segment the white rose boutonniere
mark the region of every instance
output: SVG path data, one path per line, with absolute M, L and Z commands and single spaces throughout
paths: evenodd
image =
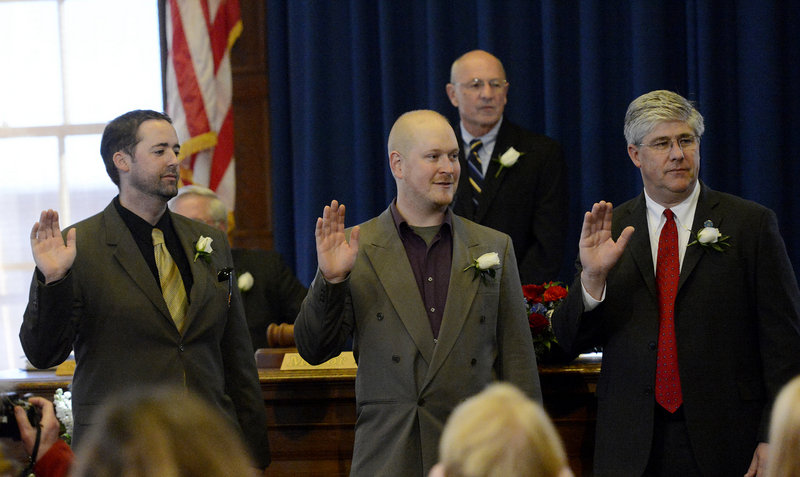
M 483 282 L 488 281 L 489 277 L 494 278 L 496 273 L 496 269 L 500 264 L 499 256 L 497 252 L 489 252 L 482 255 L 473 261 L 473 263 L 466 267 L 463 271 L 471 269 L 475 269 L 475 274 L 473 279 L 480 277 Z
M 496 173 L 494 178 L 498 177 L 503 168 L 509 168 L 515 165 L 518 160 L 520 156 L 524 154 L 519 152 L 513 147 L 509 147 L 503 154 L 499 156 L 498 161 L 500 163 L 500 167 Z
M 246 292 L 250 290 L 253 286 L 254 282 L 254 278 L 250 272 L 245 272 L 237 278 L 237 285 L 241 293 L 242 292 Z
M 718 228 L 714 228 L 712 220 L 706 220 L 703 227 L 696 234 L 696 239 L 687 245 L 691 246 L 697 243 L 705 248 L 710 248 L 720 252 L 724 251 L 723 246 L 731 246 L 727 241 L 730 237 L 726 235 L 721 234 Z
M 208 258 L 213 251 L 211 244 L 213 240 L 212 238 L 203 236 L 201 235 L 195 244 L 195 252 L 194 261 L 196 262 L 199 257 L 201 257 L 205 260 L 208 260 Z

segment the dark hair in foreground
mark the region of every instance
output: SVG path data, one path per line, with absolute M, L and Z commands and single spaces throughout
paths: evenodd
M 150 110 L 132 110 L 114 119 L 105 126 L 101 141 L 100 152 L 108 174 L 114 183 L 119 187 L 119 173 L 113 161 L 113 157 L 116 152 L 122 151 L 129 155 L 133 156 L 135 148 L 140 140 L 137 133 L 140 125 L 147 120 L 163 120 L 172 124 L 171 118 L 165 114 Z
M 78 450 L 77 459 L 71 475 L 78 477 L 141 477 L 149 476 L 172 477 L 213 477 L 254 475 L 255 465 L 251 463 L 240 436 L 218 410 L 185 390 L 169 388 L 159 388 L 141 393 L 129 393 L 110 399 L 97 414 L 95 424 Z

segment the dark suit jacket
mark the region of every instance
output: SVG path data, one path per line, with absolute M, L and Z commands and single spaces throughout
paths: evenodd
M 695 244 L 687 248 L 681 270 L 675 308 L 676 341 L 685 417 L 694 455 L 705 476 L 745 475 L 758 441 L 766 441 L 771 404 L 780 387 L 800 372 L 800 292 L 773 212 L 761 205 L 702 186 L 692 228 L 692 236 L 710 219 L 723 235 L 729 235 L 730 247 L 721 252 Z M 643 195 L 614 209 L 612 235 L 616 239 L 624 227 L 632 224 L 636 229 L 626 249 L 607 279 L 605 301 L 592 311 L 584 314 L 581 293 L 571 293 L 553 317 L 554 328 L 561 347 L 576 352 L 598 344 L 603 346 L 602 373 L 597 387 L 598 411 L 595 456 L 596 476 L 640 476 L 647 463 L 652 440 L 655 403 L 654 392 L 659 322 L 655 276 L 648 231 L 645 200 Z M 580 290 L 579 278 L 571 289 Z
M 293 323 L 296 317 L 307 291 L 276 251 L 244 249 L 232 249 L 232 256 L 238 277 L 248 272 L 254 277 L 252 289 L 241 291 L 245 313 L 254 349 L 267 347 L 266 329 L 270 323 Z
M 295 337 L 300 354 L 310 363 L 320 363 L 339 354 L 349 336 L 353 335 L 354 351 L 359 367 L 356 380 L 357 418 L 354 455 L 351 476 L 425 476 L 438 459 L 438 441 L 446 419 L 457 404 L 480 391 L 494 379 L 510 381 L 541 402 L 537 367 L 512 245 L 508 236 L 453 215 L 453 246 L 450 282 L 438 343 L 434 341 L 433 334 L 410 264 L 389 209 L 379 216 L 361 225 L 358 257 L 348 279 L 341 284 L 328 284 L 318 271 L 295 323 Z M 485 283 L 464 269 L 482 254 L 494 251 L 500 255 L 501 265 L 495 277 Z
M 564 259 L 568 207 L 565 163 L 560 145 L 549 137 L 527 131 L 504 118 L 499 130 L 492 158 L 485 177 L 478 210 L 474 210 L 472 199 L 474 192 L 468 181 L 468 165 L 465 158 L 462 138 L 459 156 L 462 171 L 453 208 L 455 213 L 478 223 L 503 232 L 511 236 L 518 259 L 518 266 L 522 283 L 539 283 L 558 279 Z M 514 166 L 500 169 L 497 158 L 512 146 L 523 154 Z M 460 139 L 460 127 L 455 127 L 456 134 Z
M 75 442 L 79 442 L 92 422 L 95 410 L 112 394 L 151 385 L 183 386 L 205 398 L 242 430 L 257 463 L 264 468 L 270 461 L 266 430 L 266 414 L 238 289 L 233 286 L 230 304 L 228 280 L 218 281 L 218 270 L 234 266 L 226 238 L 219 230 L 170 212 L 173 226 L 189 259 L 193 280 L 183 336 L 175 327 L 157 283 L 127 227 L 112 203 L 104 211 L 77 224 L 77 254 L 74 264 L 64 279 L 46 286 L 34 276 L 19 338 L 27 357 L 35 367 L 46 368 L 63 362 L 74 347 L 76 364 L 72 387 Z M 213 237 L 213 250 L 207 262 L 201 258 L 193 262 L 194 244 L 201 235 Z

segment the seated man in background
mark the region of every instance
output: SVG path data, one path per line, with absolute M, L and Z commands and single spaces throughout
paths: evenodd
M 307 290 L 283 261 L 279 253 L 275 251 L 248 249 L 231 249 L 232 254 L 251 338 L 254 350 L 267 347 L 267 328 L 270 323 L 294 323 Z M 178 195 L 169 202 L 169 208 L 174 212 L 205 223 L 228 233 L 228 217 L 226 207 L 213 191 L 203 187 L 192 185 L 179 188 Z
M 429 477 L 479 477 L 500 476 L 513 477 L 530 476 L 553 477 L 569 477 L 573 475 L 568 466 L 565 451 L 559 435 L 543 408 L 509 383 L 494 383 L 478 394 L 468 399 L 458 406 L 447 420 L 439 446 L 440 462 L 432 470 Z

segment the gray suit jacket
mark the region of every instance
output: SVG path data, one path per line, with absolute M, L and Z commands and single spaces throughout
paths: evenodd
M 675 326 L 684 413 L 694 456 L 706 476 L 744 475 L 759 441 L 766 441 L 772 400 L 782 385 L 800 372 L 800 292 L 772 211 L 755 203 L 702 186 L 692 229 L 692 236 L 710 219 L 732 245 L 721 252 L 695 245 L 688 247 L 682 264 L 675 308 Z M 591 312 L 583 313 L 581 293 L 571 293 L 552 319 L 559 344 L 575 353 L 595 345 L 603 346 L 602 373 L 597 387 L 598 411 L 595 456 L 596 476 L 640 476 L 647 464 L 653 436 L 655 376 L 659 325 L 656 284 L 643 195 L 614 209 L 612 235 L 615 239 L 626 226 L 633 225 L 636 229 L 623 255 L 608 276 L 605 301 Z M 580 290 L 579 278 L 571 289 Z
M 339 354 L 349 336 L 353 335 L 354 351 L 359 367 L 356 380 L 357 418 L 352 475 L 375 476 L 390 475 L 425 476 L 438 459 L 438 441 L 446 419 L 456 405 L 497 379 L 511 382 L 541 402 L 538 372 L 511 240 L 508 236 L 453 215 L 453 252 L 449 288 L 438 343 L 434 342 L 433 333 L 408 259 L 389 210 L 379 216 L 361 225 L 360 247 L 355 265 L 348 279 L 340 284 L 328 284 L 318 272 L 295 323 L 295 337 L 300 354 L 310 363 L 320 363 Z M 485 283 L 464 269 L 483 253 L 497 251 L 502 261 L 495 278 Z
M 92 422 L 95 411 L 110 395 L 152 385 L 183 386 L 205 398 L 231 420 L 232 424 L 243 431 L 257 464 L 264 467 L 270 462 L 266 429 L 266 414 L 240 297 L 234 278 L 230 303 L 228 281 L 218 281 L 218 270 L 234 266 L 224 234 L 213 228 L 170 212 L 174 228 L 189 259 L 193 280 L 184 333 L 179 333 L 172 320 L 160 290 L 130 232 L 112 203 L 102 212 L 75 225 L 77 233 L 77 257 L 67 276 L 58 282 L 46 286 L 34 276 L 20 334 L 20 338 L 27 357 L 34 366 L 44 368 L 62 363 L 74 347 L 76 364 L 72 387 L 75 442 L 79 442 Z M 213 250 L 208 261 L 201 259 L 194 261 L 194 244 L 200 235 L 213 237 Z

